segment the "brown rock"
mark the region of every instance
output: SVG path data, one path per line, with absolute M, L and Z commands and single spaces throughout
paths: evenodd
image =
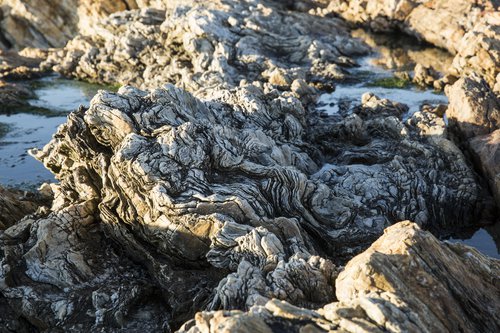
M 500 208 L 500 129 L 498 129 L 489 134 L 475 137 L 469 141 L 469 145 L 473 153 L 483 172 L 489 181 L 491 189 L 498 205 Z
M 86 30 L 97 20 L 107 16 L 114 12 L 137 8 L 136 0 L 121 0 L 117 1 L 107 0 L 101 0 L 97 1 L 85 0 L 0 0 L 0 40 L 5 48 L 21 49 L 27 47 L 47 48 L 52 47 L 62 47 L 81 30 Z
M 14 224 L 23 217 L 36 211 L 40 204 L 39 200 L 37 201 L 32 193 L 25 193 L 22 191 L 0 187 L 0 230 L 4 230 Z
M 500 85 L 497 85 L 500 72 L 500 12 L 487 13 L 475 27 L 465 35 L 458 45 L 457 50 L 458 52 L 453 62 L 453 68 L 457 74 L 468 74 L 475 72 L 482 76 L 494 91 L 500 92 Z
M 451 125 L 456 127 L 463 138 L 467 139 L 479 135 L 489 134 L 500 126 L 500 105 L 498 99 L 491 90 L 486 82 L 476 74 L 472 74 L 459 80 L 451 86 L 447 86 L 446 93 L 449 99 L 449 106 L 446 115 Z
M 423 231 L 415 224 L 405 221 L 392 226 L 386 229 L 384 235 L 367 250 L 350 261 L 336 281 L 337 297 L 341 302 L 351 302 L 357 298 L 361 300 L 368 296 L 370 308 L 360 303 L 371 319 L 390 330 L 392 321 L 396 320 L 401 331 L 409 331 L 412 326 L 422 332 L 494 332 L 500 330 L 500 261 L 483 256 L 474 249 L 456 244 L 442 243 L 428 232 Z M 391 307 L 407 315 L 408 322 L 396 317 L 398 312 L 392 312 Z

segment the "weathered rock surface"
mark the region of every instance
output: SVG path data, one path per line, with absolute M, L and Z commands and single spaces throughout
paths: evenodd
M 486 257 L 474 249 L 458 244 L 442 243 L 429 233 L 422 230 L 416 225 L 407 221 L 388 227 L 382 236 L 367 250 L 350 261 L 337 279 L 335 288 L 337 301 L 316 310 L 299 308 L 282 301 L 272 300 L 263 305 L 252 307 L 248 312 L 232 311 L 201 312 L 183 326 L 178 332 L 212 332 L 223 331 L 248 332 L 275 332 L 282 331 L 315 332 L 331 331 L 346 332 L 384 332 L 388 331 L 417 332 L 451 332 L 455 331 L 474 332 L 495 332 L 499 330 L 500 290 L 498 278 L 500 271 L 500 261 Z
M 486 81 L 474 73 L 472 75 L 462 78 L 452 85 L 446 88 L 446 93 L 449 99 L 449 106 L 446 115 L 450 124 L 458 129 L 465 140 L 475 136 L 490 133 L 500 127 L 500 105 L 499 100 L 495 94 L 489 87 Z
M 22 191 L 0 187 L 0 230 L 6 229 L 27 215 L 35 212 L 42 202 L 41 198 L 37 198 L 33 193 L 23 193 Z
M 48 48 L 53 47 L 62 47 L 81 30 L 84 31 L 88 29 L 98 20 L 114 12 L 138 8 L 135 0 L 102 0 L 96 1 L 82 0 L 0 0 L 0 49 L 7 49 L 12 48 L 20 50 L 26 47 Z
M 133 2 L 126 8 L 151 4 L 158 8 L 119 12 L 93 25 L 93 8 L 82 22 L 89 27 L 41 66 L 76 78 L 114 84 L 129 84 L 156 89 L 145 91 L 125 85 L 116 93 L 101 91 L 94 97 L 88 110 L 83 107 L 71 114 L 44 149 L 32 152 L 61 182 L 50 186 L 54 197 L 52 206 L 14 224 L 18 217 L 9 218 L 0 234 L 0 309 L 9 315 L 0 324 L 17 331 L 170 331 L 200 312 L 180 330 L 195 332 L 236 331 L 426 331 L 497 331 L 499 320 L 498 262 L 469 248 L 441 243 L 409 221 L 392 226 L 371 248 L 348 263 L 343 273 L 340 265 L 370 245 L 389 225 L 408 218 L 431 230 L 448 230 L 492 221 L 493 201 L 457 146 L 448 137 L 441 108 L 426 107 L 410 116 L 407 106 L 366 93 L 360 104 L 329 117 L 306 108 L 314 102 L 317 90 L 347 76 L 346 68 L 354 65 L 351 56 L 368 51 L 362 42 L 352 39 L 342 20 L 318 16 L 313 3 L 241 1 L 213 2 Z M 469 134 L 486 173 L 497 174 L 496 151 L 487 146 L 498 134 L 493 91 L 477 100 L 477 93 L 489 84 L 473 77 L 459 80 L 449 91 L 461 101 L 450 104 L 449 123 Z M 87 6 L 102 5 L 104 14 L 119 9 L 121 1 L 108 8 L 105 2 L 88 2 Z M 485 133 L 462 125 L 470 117 Z M 458 6 L 466 21 L 475 22 L 477 10 L 464 14 Z M 425 72 L 421 79 L 425 85 L 432 83 Z M 468 102 L 469 114 L 458 109 Z
M 446 92 L 449 98 L 449 105 L 446 115 L 452 128 L 457 134 L 460 140 L 464 143 L 464 147 L 471 152 L 479 169 L 483 172 L 500 207 L 500 171 L 499 167 L 500 163 L 500 142 L 499 138 L 500 122 L 500 99 L 491 89 L 487 82 L 474 72 L 469 76 L 463 78 L 459 80 L 453 85 L 447 87 Z
M 466 32 L 470 31 L 479 21 L 484 12 L 497 10 L 499 5 L 497 0 L 482 0 L 478 1 L 466 0 L 457 0 L 451 2 L 447 0 L 426 1 L 412 0 L 397 0 L 393 1 L 375 0 L 332 0 L 324 11 L 338 13 L 344 18 L 349 21 L 367 26 L 376 31 L 388 32 L 398 29 L 432 44 L 446 49 L 455 55 L 460 49 L 460 43 Z
M 350 56 L 367 52 L 367 47 L 361 42 L 351 38 L 345 25 L 340 19 L 320 17 L 302 12 L 291 12 L 278 2 L 242 1 L 230 1 L 222 3 L 215 1 L 169 8 L 165 10 L 147 9 L 117 13 L 99 23 L 94 30 L 73 39 L 64 49 L 52 55 L 44 65 L 65 75 L 91 81 L 115 84 L 130 84 L 144 88 L 155 88 L 169 81 L 192 92 L 216 86 L 235 87 L 243 80 L 267 82 L 284 89 L 290 89 L 294 80 L 301 79 L 309 83 L 321 85 L 346 76 L 342 68 L 354 65 Z
M 489 134 L 476 136 L 469 141 L 470 148 L 474 155 L 484 174 L 486 175 L 493 193 L 497 201 L 497 204 L 500 208 L 500 129 L 498 129 Z
M 33 153 L 60 179 L 50 216 L 27 219 L 3 232 L 4 287 L 1 292 L 11 308 L 37 328 L 98 329 L 110 326 L 127 328 L 145 325 L 153 331 L 166 325 L 177 327 L 200 309 L 246 310 L 274 299 L 304 307 L 317 308 L 335 300 L 333 286 L 339 270 L 336 265 L 366 247 L 387 226 L 401 218 L 411 218 L 427 228 L 448 229 L 477 222 L 491 205 L 457 147 L 447 139 L 442 119 L 428 111 L 417 112 L 405 124 L 402 119 L 406 106 L 368 94 L 352 113 L 322 122 L 314 113 L 308 115 L 295 95 L 275 90 L 266 94 L 258 86 L 250 85 L 230 90 L 214 90 L 210 99 L 201 100 L 178 88 L 169 85 L 149 92 L 123 86 L 118 93 L 101 92 L 93 99 L 90 109 L 72 113 L 47 147 Z M 146 299 L 153 289 L 159 297 L 152 306 Z M 56 299 L 62 307 L 50 307 Z M 313 124 L 307 132 L 304 127 L 307 122 Z M 126 258 L 142 263 L 138 267 Z M 84 308 L 85 312 L 73 312 L 75 308 Z M 120 255 L 101 256 L 119 251 Z M 50 283 L 50 293 L 43 288 Z
M 468 75 L 474 72 L 483 77 L 492 89 L 500 94 L 500 12 L 498 11 L 493 13 L 489 13 L 484 16 L 473 29 L 466 33 L 458 45 L 458 52 L 453 61 L 453 70 L 457 73 L 463 75 Z

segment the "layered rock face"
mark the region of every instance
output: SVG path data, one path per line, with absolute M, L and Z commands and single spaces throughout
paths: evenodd
M 350 114 L 323 122 L 306 115 L 302 105 L 293 94 L 276 91 L 265 93 L 254 84 L 229 90 L 214 91 L 210 100 L 199 100 L 183 90 L 168 85 L 149 93 L 125 86 L 117 93 L 100 92 L 92 101 L 90 109 L 74 112 L 45 149 L 33 153 L 60 179 L 60 185 L 54 187 L 55 197 L 50 215 L 27 218 L 5 231 L 2 237 L 2 292 L 5 304 L 39 330 L 57 326 L 63 330 L 149 327 L 153 332 L 166 327 L 178 327 L 198 310 L 246 310 L 258 305 L 275 304 L 278 313 L 283 301 L 306 308 L 317 308 L 335 300 L 335 282 L 340 270 L 336 265 L 368 245 L 388 225 L 402 218 L 411 218 L 429 228 L 448 228 L 477 222 L 478 217 L 489 208 L 487 200 L 460 152 L 446 137 L 442 120 L 432 113 L 424 111 L 415 114 L 404 124 L 401 119 L 405 106 L 369 95 L 363 96 L 363 103 Z M 303 128 L 307 121 L 313 123 L 310 133 Z M 320 168 L 319 163 L 325 159 L 333 164 Z M 147 301 L 153 290 L 158 297 Z M 319 144 L 320 150 L 312 146 L 311 141 Z
M 421 230 L 413 223 L 402 222 L 386 229 L 385 234 L 367 250 L 349 262 L 336 280 L 336 301 L 314 311 L 296 307 L 286 302 L 272 300 L 261 306 L 254 306 L 248 312 L 230 311 L 202 312 L 182 327 L 178 332 L 216 332 L 221 331 L 254 332 L 276 332 L 280 331 L 319 332 L 329 331 L 336 332 L 452 332 L 456 331 L 473 332 L 494 332 L 499 330 L 500 290 L 497 283 L 500 270 L 500 262 L 482 255 L 475 250 L 462 245 L 441 243 L 429 233 Z
M 69 76 L 92 81 L 106 83 L 132 84 L 144 88 L 155 88 L 167 82 L 173 83 L 190 91 L 196 91 L 216 86 L 230 87 L 238 86 L 241 80 L 269 82 L 289 90 L 294 80 L 301 79 L 320 85 L 345 76 L 342 67 L 349 67 L 355 63 L 348 57 L 369 51 L 365 45 L 350 37 L 344 23 L 338 19 L 318 17 L 307 13 L 287 11 L 280 3 L 252 1 L 229 1 L 221 3 L 217 1 L 191 5 L 179 6 L 165 10 L 149 9 L 126 12 L 113 15 L 98 25 L 92 33 L 82 35 L 71 41 L 65 49 L 51 56 L 44 66 Z

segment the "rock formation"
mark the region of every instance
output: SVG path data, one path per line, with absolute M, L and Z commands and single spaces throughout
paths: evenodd
M 0 186 L 0 230 L 4 230 L 14 224 L 28 214 L 34 213 L 37 209 L 45 200 L 42 199 L 31 193 L 13 189 L 7 189 Z
M 480 170 L 482 170 L 489 182 L 490 187 L 496 198 L 499 205 L 500 203 L 500 142 L 499 138 L 500 122 L 500 100 L 488 85 L 488 83 L 477 74 L 474 73 L 469 76 L 463 78 L 459 80 L 452 86 L 448 86 L 446 92 L 449 98 L 450 103 L 446 114 L 452 127 L 464 143 L 466 148 L 471 152 Z
M 340 19 L 324 18 L 301 12 L 291 12 L 278 3 L 253 1 L 229 1 L 222 3 L 215 1 L 191 6 L 187 5 L 165 10 L 147 9 L 118 13 L 99 23 L 93 31 L 73 39 L 64 49 L 52 55 L 44 65 L 67 76 L 98 82 L 116 84 L 130 84 L 144 88 L 155 88 L 169 81 L 192 92 L 216 86 L 230 87 L 238 86 L 241 80 L 252 82 L 256 80 L 273 84 L 283 89 L 290 89 L 294 80 L 301 79 L 320 86 L 346 75 L 343 68 L 355 65 L 350 56 L 367 52 L 368 48 L 361 42 L 351 38 L 345 25 Z
M 114 12 L 138 8 L 137 2 L 133 0 L 66 0 L 62 1 L 52 0 L 0 0 L 0 49 L 7 49 L 12 48 L 20 50 L 26 47 L 48 48 L 53 47 L 63 47 L 67 42 L 81 31 L 86 31 L 97 21 Z M 147 3 L 145 0 L 139 3 Z
M 337 278 L 335 287 L 337 301 L 315 310 L 300 308 L 283 301 L 271 300 L 264 305 L 256 305 L 247 312 L 231 311 L 200 312 L 190 321 L 183 325 L 179 332 L 272 332 L 285 331 L 318 332 L 330 331 L 339 332 L 452 332 L 456 331 L 473 332 L 495 332 L 499 330 L 500 291 L 498 281 L 500 261 L 483 256 L 472 248 L 457 244 L 441 243 L 429 233 L 421 230 L 415 224 L 405 221 L 387 228 L 383 236 L 363 253 L 351 260 Z
M 55 19 L 67 6 L 88 10 L 84 30 L 70 17 L 64 29 L 48 25 L 44 36 L 80 34 L 59 50 L 49 50 L 48 60 L 23 72 L 19 66 L 5 67 L 5 76 L 53 70 L 74 78 L 110 84 L 126 84 L 116 93 L 100 91 L 86 108 L 75 110 L 43 149 L 30 152 L 54 174 L 59 182 L 44 187 L 52 199 L 51 205 L 21 219 L 23 213 L 8 218 L 0 231 L 0 312 L 0 327 L 19 332 L 48 331 L 114 331 L 188 332 L 245 331 L 260 332 L 285 331 L 318 332 L 323 330 L 355 332 L 414 331 L 498 331 L 500 319 L 499 261 L 483 256 L 472 248 L 440 242 L 422 227 L 435 232 L 451 232 L 460 227 L 487 224 L 495 218 L 494 203 L 481 180 L 450 136 L 443 117 L 444 108 L 427 106 L 410 115 L 407 106 L 366 92 L 356 104 L 332 116 L 313 109 L 319 89 L 333 89 L 333 82 L 349 77 L 348 68 L 357 65 L 351 57 L 368 52 L 367 44 L 353 38 L 342 19 L 325 16 L 329 8 L 315 8 L 314 2 L 229 1 L 203 2 L 125 1 L 113 2 L 63 2 L 54 14 Z M 498 185 L 497 148 L 498 136 L 498 102 L 491 79 L 497 70 L 490 63 L 478 68 L 473 56 L 487 45 L 477 38 L 477 49 L 456 55 L 465 59 L 454 66 L 476 72 L 447 87 L 451 102 L 446 114 L 452 130 L 469 142 L 484 170 Z M 491 35 L 488 25 L 471 29 L 486 1 L 474 5 L 464 0 L 452 9 L 441 0 L 429 5 L 402 0 L 391 15 L 365 8 L 374 26 L 411 28 L 435 44 L 453 49 L 466 30 Z M 426 32 L 414 21 L 431 13 L 438 12 L 439 30 Z M 346 18 L 356 2 L 333 1 Z M 440 81 L 422 66 L 421 81 L 427 85 Z M 118 12 L 94 24 L 93 17 L 126 7 L 134 10 Z M 461 18 L 445 23 L 446 12 Z M 52 45 L 47 36 L 43 46 Z
M 46 148 L 33 153 L 60 179 L 60 185 L 54 187 L 54 202 L 49 215 L 27 218 L 3 232 L 2 294 L 10 309 L 39 329 L 58 327 L 64 330 L 147 327 L 154 331 L 164 327 L 177 327 L 191 318 L 198 309 L 246 310 L 258 305 L 277 304 L 278 311 L 283 301 L 306 308 L 317 308 L 335 300 L 333 286 L 339 270 L 336 265 L 365 247 L 388 225 L 402 218 L 412 218 L 428 228 L 450 228 L 475 222 L 488 205 L 487 198 L 457 148 L 446 137 L 441 119 L 431 112 L 416 112 L 405 125 L 401 119 L 405 106 L 367 94 L 352 115 L 324 122 L 306 117 L 302 104 L 292 94 L 275 91 L 266 93 L 254 85 L 214 92 L 209 100 L 199 100 L 183 90 L 168 85 L 150 92 L 124 87 L 117 93 L 100 92 L 93 100 L 90 108 L 73 112 Z M 309 133 L 303 127 L 307 120 L 315 124 Z M 320 160 L 333 163 L 320 169 Z M 155 289 L 157 297 L 147 301 Z M 320 151 L 310 143 L 319 143 Z M 415 156 L 425 156 L 421 163 Z
M 376 31 L 388 32 L 398 29 L 425 41 L 448 50 L 451 54 L 456 54 L 461 48 L 460 43 L 465 34 L 475 26 L 485 12 L 493 12 L 499 8 L 498 0 L 481 0 L 477 1 L 467 0 L 457 0 L 451 2 L 447 0 L 424 1 L 414 0 L 397 0 L 393 1 L 375 0 L 331 0 L 323 11 L 337 13 L 347 20 L 359 24 L 366 26 Z

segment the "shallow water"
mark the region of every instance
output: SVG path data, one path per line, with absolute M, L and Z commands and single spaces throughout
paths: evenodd
M 376 84 L 382 80 L 394 78 L 394 73 L 405 68 L 394 68 L 390 69 L 377 65 L 380 61 L 381 53 L 375 53 L 359 60 L 359 67 L 350 72 L 358 78 L 353 81 L 336 85 L 335 91 L 331 93 L 321 95 L 318 104 L 317 110 L 325 113 L 329 115 L 335 115 L 348 110 L 353 106 L 361 104 L 361 97 L 364 93 L 371 92 L 379 97 L 406 104 L 410 108 L 404 118 L 408 118 L 414 113 L 420 110 L 421 105 L 426 104 L 432 105 L 447 104 L 449 99 L 441 92 L 437 92 L 432 89 L 424 89 L 408 83 L 406 87 L 402 88 L 396 87 L 384 87 Z
M 30 148 L 41 148 L 50 141 L 58 126 L 66 121 L 66 115 L 81 105 L 88 106 L 91 99 L 102 87 L 77 81 L 64 79 L 57 76 L 50 76 L 41 79 L 23 82 L 34 91 L 38 98 L 29 101 L 33 108 L 13 109 L 6 114 L 0 114 L 1 133 L 0 134 L 0 184 L 26 189 L 32 189 L 38 187 L 42 182 L 54 180 L 53 175 L 39 162 L 26 153 Z
M 451 242 L 462 243 L 471 246 L 475 248 L 479 251 L 491 257 L 495 258 L 500 259 L 500 249 L 498 248 L 494 238 L 495 236 L 499 241 L 500 232 L 499 228 L 500 224 L 497 222 L 495 225 L 484 228 L 480 228 L 476 231 L 468 238 L 450 238 L 447 240 Z

